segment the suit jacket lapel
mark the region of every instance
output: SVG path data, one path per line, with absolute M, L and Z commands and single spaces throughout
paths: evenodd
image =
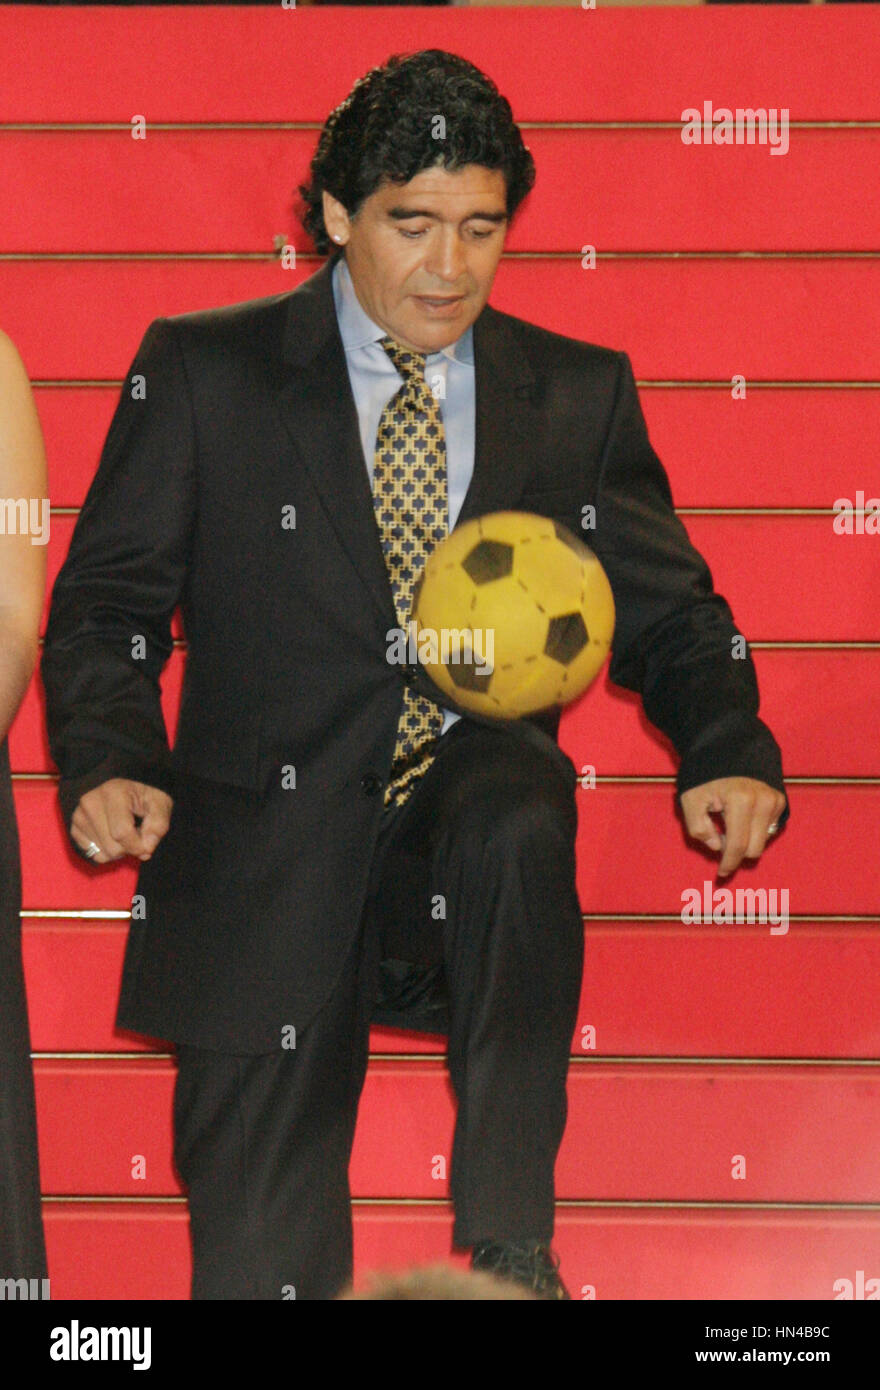
M 283 346 L 283 360 L 296 370 L 284 371 L 277 397 L 278 407 L 342 545 L 380 613 L 386 629 L 397 625 L 393 598 L 374 513 L 373 501 L 332 293 L 330 261 L 291 294 Z M 539 413 L 534 403 L 534 376 L 507 319 L 487 305 L 474 324 L 476 415 L 474 471 L 456 525 L 481 514 L 514 506 L 529 472 L 541 437 Z
M 284 360 L 296 369 L 286 373 L 276 401 L 341 544 L 381 614 L 386 629 L 397 625 L 392 591 L 375 519 L 371 487 L 362 449 L 356 407 L 351 388 L 332 295 L 331 264 L 327 263 L 291 295 L 283 350 Z
M 476 416 L 474 473 L 455 525 L 491 511 L 511 509 L 515 504 L 533 467 L 543 438 L 542 419 L 535 402 L 535 377 L 515 334 L 511 320 L 487 305 L 474 323 L 474 350 L 476 385 Z

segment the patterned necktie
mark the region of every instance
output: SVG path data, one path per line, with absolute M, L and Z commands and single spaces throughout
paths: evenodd
M 380 343 L 405 381 L 383 410 L 378 429 L 373 468 L 373 500 L 382 546 L 388 568 L 399 626 L 408 632 L 414 587 L 430 552 L 448 533 L 448 501 L 445 438 L 440 408 L 424 377 L 426 354 L 414 352 L 387 336 Z M 443 710 L 432 701 L 416 693 L 407 684 L 384 805 L 402 804 L 431 763 L 444 718 Z

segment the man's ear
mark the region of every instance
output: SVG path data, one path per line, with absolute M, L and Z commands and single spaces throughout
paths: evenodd
M 350 234 L 350 219 L 347 211 L 342 203 L 325 190 L 322 190 L 322 204 L 324 223 L 330 238 L 336 245 L 342 246 L 348 241 Z

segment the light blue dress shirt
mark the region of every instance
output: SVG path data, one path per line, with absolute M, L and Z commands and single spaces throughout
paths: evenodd
M 404 381 L 380 343 L 387 332 L 370 318 L 359 302 L 344 257 L 339 258 L 332 272 L 332 286 L 337 318 L 357 413 L 364 458 L 372 486 L 374 452 L 380 419 L 385 407 Z M 472 477 L 474 465 L 475 413 L 475 386 L 472 327 L 468 328 L 452 345 L 426 356 L 425 380 L 438 399 L 445 432 L 449 518 L 448 530 L 454 525 Z M 441 733 L 445 732 L 460 716 L 447 709 Z M 438 379 L 442 379 L 443 387 L 438 389 Z

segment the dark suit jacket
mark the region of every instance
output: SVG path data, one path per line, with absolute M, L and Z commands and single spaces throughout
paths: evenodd
M 326 265 L 294 292 L 153 321 L 136 355 L 53 596 L 43 661 L 51 752 L 61 772 L 60 798 L 67 825 L 82 793 L 115 775 L 162 787 L 176 797 L 170 830 L 139 875 L 118 1017 L 119 1025 L 180 1042 L 246 1052 L 275 1049 L 285 1025 L 303 1028 L 332 990 L 360 919 L 402 699 L 401 669 L 386 662 L 386 633 L 396 622 Z M 617 619 L 609 677 L 642 696 L 646 714 L 679 752 L 678 792 L 721 775 L 752 775 L 784 791 L 779 747 L 760 718 L 754 663 L 731 658 L 732 614 L 674 512 L 667 477 L 648 439 L 629 360 L 624 353 L 563 337 L 486 306 L 474 325 L 476 392 L 475 472 L 457 523 L 497 509 L 518 509 L 551 515 L 584 537 L 602 561 L 613 588 Z M 188 649 L 177 738 L 171 752 L 160 707 L 159 677 L 171 649 L 170 620 L 180 604 Z M 573 768 L 555 742 L 558 713 L 521 725 Z M 596 506 L 596 529 L 581 531 L 582 506 Z M 282 789 L 283 767 L 294 767 L 296 788 Z M 283 508 L 295 506 L 295 529 L 282 526 Z

